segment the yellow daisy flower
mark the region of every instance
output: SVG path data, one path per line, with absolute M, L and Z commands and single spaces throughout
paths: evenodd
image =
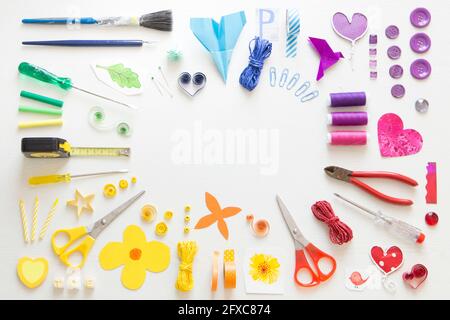
M 153 241 L 147 242 L 145 234 L 139 226 L 131 225 L 125 229 L 123 236 L 123 242 L 110 242 L 100 251 L 99 259 L 101 267 L 106 270 L 111 270 L 123 266 L 121 277 L 122 284 L 127 288 L 133 290 L 139 289 L 145 281 L 146 275 L 146 271 L 155 272 L 160 272 L 165 270 L 168 266 L 170 262 L 170 250 L 168 246 L 158 241 Z
M 261 281 L 270 284 L 276 282 L 279 276 L 279 269 L 280 265 L 277 259 L 270 255 L 262 254 L 255 254 L 250 261 L 250 274 L 255 281 Z

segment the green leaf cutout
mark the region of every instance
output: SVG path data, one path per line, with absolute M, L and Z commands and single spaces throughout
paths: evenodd
M 121 88 L 141 88 L 141 83 L 140 83 L 138 74 L 129 68 L 127 68 L 121 63 L 118 64 L 116 64 L 109 66 L 104 66 L 96 65 L 97 68 L 100 68 L 108 71 L 112 81 L 116 82 Z

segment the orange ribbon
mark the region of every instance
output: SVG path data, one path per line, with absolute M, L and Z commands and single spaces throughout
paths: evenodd
M 224 251 L 224 263 L 223 267 L 224 273 L 224 288 L 228 289 L 232 289 L 236 288 L 236 268 L 234 256 L 234 251 L 233 249 L 229 249 Z
M 212 276 L 211 287 L 211 291 L 215 291 L 217 290 L 218 282 L 218 261 L 220 254 L 220 252 L 218 251 L 214 251 L 213 256 L 213 265 Z

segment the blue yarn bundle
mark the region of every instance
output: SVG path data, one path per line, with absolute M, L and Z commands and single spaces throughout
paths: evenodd
M 244 69 L 240 76 L 239 83 L 245 88 L 251 92 L 258 84 L 262 68 L 263 68 L 264 62 L 270 55 L 272 50 L 272 43 L 266 40 L 259 37 L 255 37 L 249 44 L 249 49 L 250 53 L 248 66 Z M 254 46 L 252 51 L 251 45 L 254 40 Z

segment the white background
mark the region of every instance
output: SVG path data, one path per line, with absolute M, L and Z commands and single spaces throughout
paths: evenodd
M 447 84 L 449 72 L 448 1 L 244 1 L 166 1 L 159 3 L 155 1 L 5 1 L 2 10 L 2 70 L 1 75 L 3 128 L 2 133 L 2 181 L 0 227 L 0 297 L 6 299 L 189 299 L 238 298 L 261 299 L 259 295 L 246 295 L 241 267 L 246 247 L 280 246 L 286 249 L 288 259 L 285 296 L 261 296 L 272 299 L 415 299 L 450 298 L 448 270 L 450 266 L 448 208 L 449 168 Z M 204 129 L 275 129 L 279 129 L 278 170 L 275 175 L 261 175 L 259 165 L 177 165 L 172 161 L 173 135 L 177 130 L 193 131 L 195 121 L 200 121 Z M 172 262 L 165 272 L 158 274 L 148 273 L 146 282 L 139 291 L 129 291 L 120 285 L 120 269 L 103 272 L 98 263 L 98 254 L 107 242 L 121 240 L 123 230 L 130 224 L 141 225 L 149 239 L 155 239 L 154 226 L 140 222 L 139 209 L 145 203 L 155 204 L 159 209 L 159 220 L 167 209 L 175 211 L 168 235 L 162 240 L 171 247 Z M 98 280 L 93 292 L 83 289 L 76 293 L 54 291 L 51 279 L 64 273 L 64 268 L 50 249 L 50 234 L 58 228 L 89 224 L 142 189 L 146 189 L 146 195 L 112 224 L 98 239 L 83 270 L 83 275 L 92 275 Z M 248 60 L 248 42 L 256 33 L 255 7 L 300 8 L 302 25 L 298 58 L 290 60 L 283 57 L 284 41 L 274 43 L 273 53 L 264 68 L 260 85 L 250 94 L 239 86 L 238 77 Z M 319 58 L 306 42 L 307 35 L 327 39 L 335 51 L 341 51 L 348 56 L 351 44 L 335 35 L 330 24 L 331 15 L 336 11 L 365 13 L 371 18 L 373 31 L 378 33 L 378 80 L 369 81 L 368 54 L 368 35 L 357 43 L 353 73 L 349 61 L 341 61 L 318 83 L 314 82 Z M 214 227 L 192 232 L 187 238 L 198 241 L 199 248 L 194 267 L 195 287 L 190 293 L 179 293 L 174 287 L 178 265 L 176 243 L 183 239 L 183 206 L 190 203 L 193 223 L 207 212 L 204 202 L 204 191 L 213 193 L 223 206 L 235 205 L 243 209 L 242 213 L 227 220 L 231 238 L 226 242 Z M 364 147 L 329 147 L 326 143 L 326 99 L 329 92 L 364 90 L 371 95 L 368 105 L 370 142 Z M 293 284 L 291 271 L 294 266 L 293 244 L 275 202 L 275 194 L 281 195 L 307 237 L 320 248 L 336 257 L 338 268 L 332 280 L 311 289 L 302 289 Z M 189 29 L 189 17 L 218 17 L 244 9 L 248 19 L 233 54 L 227 85 L 223 83 L 211 59 Z M 150 82 L 141 96 L 125 97 L 97 81 L 88 65 L 95 60 L 104 58 L 140 63 L 147 73 L 155 73 L 158 65 L 162 65 L 174 91 L 174 98 L 161 97 Z M 167 8 L 174 9 L 174 32 L 166 33 L 140 28 L 83 27 L 79 30 L 58 26 L 23 26 L 19 21 L 25 17 L 61 16 L 79 14 L 84 16 L 135 15 Z M 404 266 L 390 277 L 399 285 L 396 294 L 379 291 L 351 292 L 344 288 L 344 269 L 370 266 L 369 249 L 374 245 L 402 247 L 405 257 Z M 20 139 L 26 136 L 54 136 L 65 138 L 75 146 L 131 146 L 131 159 L 107 159 L 73 158 L 69 160 L 27 160 L 20 154 Z M 417 179 L 420 186 L 413 188 L 395 182 L 373 181 L 369 182 L 389 194 L 415 199 L 412 207 L 400 207 L 384 203 L 343 182 L 328 178 L 322 171 L 326 165 L 338 165 L 355 170 L 383 170 L 399 172 Z M 379 117 L 386 112 L 399 113 L 407 127 L 419 130 L 425 143 L 420 153 L 409 157 L 382 159 L 378 150 L 376 124 Z M 70 184 L 31 188 L 25 183 L 29 176 L 61 172 L 80 173 L 127 167 L 138 179 L 137 185 L 113 199 L 103 199 L 102 188 L 105 183 L 117 183 L 121 177 L 115 176 L 74 181 Z M 64 127 L 17 130 L 18 120 L 40 117 L 16 113 L 18 104 L 38 105 L 18 98 L 22 89 L 64 99 Z M 332 192 L 338 192 L 367 206 L 405 220 L 423 229 L 428 237 L 422 246 L 402 242 L 371 223 L 370 219 L 333 198 Z M 22 61 L 27 61 L 72 78 L 75 85 L 137 105 L 141 109 L 133 112 L 72 90 L 67 93 L 18 77 L 17 66 Z M 421 82 L 413 80 L 409 73 L 409 64 L 418 57 L 409 48 L 409 39 L 417 30 L 410 25 L 409 14 L 418 5 L 426 5 L 432 14 L 432 23 L 425 30 L 433 41 L 431 50 L 423 56 L 432 63 L 433 73 L 429 79 Z M 25 199 L 30 218 L 33 199 L 37 194 L 41 202 L 40 219 L 44 218 L 56 196 L 61 203 L 45 240 L 28 246 L 24 244 L 18 206 L 19 199 Z M 20 41 L 63 38 L 96 39 L 132 38 L 159 41 L 158 45 L 142 48 L 82 48 L 22 47 Z M 269 87 L 268 66 L 275 66 L 279 72 L 285 67 L 311 81 L 320 91 L 320 97 L 309 103 L 301 104 L 285 89 Z M 322 198 L 330 201 L 339 217 L 353 228 L 354 238 L 348 245 L 338 246 L 329 243 L 326 227 L 312 216 L 309 206 Z M 212 251 L 235 247 L 238 261 L 238 287 L 224 292 L 221 278 L 215 295 L 209 291 Z M 87 113 L 93 105 L 101 105 L 112 114 L 131 121 L 135 132 L 131 138 L 121 138 L 115 132 L 100 133 L 91 128 L 87 121 Z M 41 287 L 31 290 L 24 287 L 16 277 L 16 263 L 21 256 L 46 257 L 51 265 L 48 278 Z M 391 97 L 390 88 L 395 82 L 388 76 L 388 68 L 393 62 L 386 57 L 386 48 L 395 43 L 404 50 L 399 61 L 406 71 L 400 82 L 406 86 L 406 96 L 399 101 Z M 203 71 L 208 77 L 206 88 L 192 100 L 177 89 L 176 80 L 181 71 Z M 65 201 L 72 199 L 76 188 L 83 193 L 96 193 L 95 212 L 77 219 L 73 209 L 65 207 Z M 425 170 L 428 160 L 438 163 L 438 205 L 425 205 Z M 403 285 L 401 274 L 417 263 L 423 263 L 429 268 L 429 278 L 417 291 Z M 256 239 L 244 221 L 248 212 L 271 222 L 271 230 L 268 238 Z M 165 52 L 176 45 L 184 52 L 183 61 L 168 65 Z M 442 218 L 436 227 L 428 227 L 424 221 L 425 212 L 435 210 Z M 394 41 L 385 38 L 384 30 L 391 23 L 400 27 L 400 37 Z M 427 114 L 415 112 L 414 101 L 423 96 L 431 105 Z M 280 38 L 284 39 L 284 28 L 280 28 Z

